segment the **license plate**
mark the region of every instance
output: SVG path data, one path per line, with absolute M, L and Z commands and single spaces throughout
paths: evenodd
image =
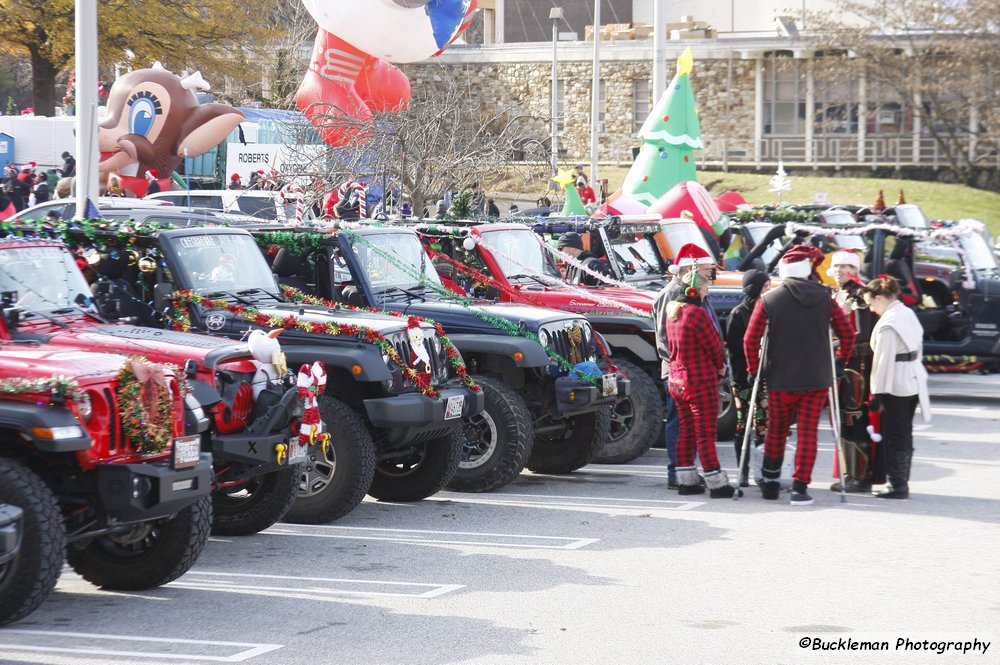
M 464 395 L 457 395 L 448 397 L 445 410 L 445 420 L 460 418 L 463 414 L 465 397 Z
M 182 469 L 194 467 L 198 464 L 200 457 L 200 435 L 193 435 L 175 439 L 173 451 L 173 469 Z
M 608 396 L 617 395 L 617 376 L 614 374 L 603 374 L 603 395 Z
M 308 445 L 300 445 L 300 444 L 297 438 L 290 441 L 288 445 L 289 451 L 288 464 L 290 465 L 298 463 L 305 459 Z

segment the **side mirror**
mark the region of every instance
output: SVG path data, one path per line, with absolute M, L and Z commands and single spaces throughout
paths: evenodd
M 158 311 L 163 311 L 171 306 L 173 298 L 174 292 L 172 284 L 168 282 L 160 282 L 154 285 L 153 290 L 154 307 Z

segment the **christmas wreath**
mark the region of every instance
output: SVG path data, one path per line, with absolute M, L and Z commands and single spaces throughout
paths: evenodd
M 123 434 L 137 451 L 144 454 L 154 454 L 164 451 L 173 438 L 176 417 L 170 379 L 183 382 L 176 367 L 168 364 L 152 363 L 142 356 L 130 356 L 119 371 L 117 392 Z

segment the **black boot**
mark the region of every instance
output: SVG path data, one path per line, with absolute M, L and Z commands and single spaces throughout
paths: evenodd
M 678 495 L 693 495 L 705 493 L 705 488 L 698 473 L 696 467 L 677 467 L 677 481 L 679 485 Z
M 765 457 L 762 469 L 762 481 L 760 485 L 763 499 L 768 500 L 778 500 L 780 493 L 780 479 L 782 459 L 773 459 Z
M 874 493 L 877 498 L 896 499 L 907 499 L 909 494 L 908 489 L 908 482 L 912 457 L 912 450 L 899 452 L 893 450 L 888 457 L 888 467 L 887 472 L 889 487 Z

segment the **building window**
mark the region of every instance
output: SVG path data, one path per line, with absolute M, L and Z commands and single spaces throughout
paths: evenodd
M 805 69 L 798 60 L 772 55 L 765 61 L 764 88 L 764 133 L 775 135 L 804 135 L 805 119 Z
M 649 114 L 651 109 L 651 100 L 650 79 L 634 79 L 632 87 L 633 115 L 633 131 L 637 133 L 641 128 Z

